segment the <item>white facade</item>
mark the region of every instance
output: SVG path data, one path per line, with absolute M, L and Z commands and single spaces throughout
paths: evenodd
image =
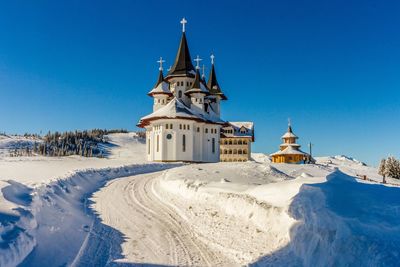
M 219 149 L 220 127 L 219 125 L 213 124 L 202 123 L 191 120 L 169 119 L 164 119 L 162 120 L 158 120 L 146 127 L 146 137 L 147 159 L 150 161 L 179 161 L 202 162 L 218 162 L 220 153 Z

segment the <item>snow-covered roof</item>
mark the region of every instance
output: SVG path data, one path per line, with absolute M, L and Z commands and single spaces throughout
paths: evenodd
M 286 144 L 288 145 L 284 150 L 280 150 L 272 154 L 271 155 L 271 156 L 278 155 L 308 155 L 308 154 L 302 151 L 297 147 L 295 146 L 290 145 L 292 144 Z
M 233 129 L 233 133 L 227 132 L 225 130 L 224 135 L 227 137 L 250 137 L 254 139 L 254 126 L 253 122 L 228 122 L 224 129 L 226 129 L 230 127 Z M 243 128 L 247 131 L 243 132 L 239 131 Z
M 160 83 L 148 93 L 148 95 L 161 94 L 173 95 L 172 94 L 170 90 L 170 86 L 168 82 L 164 81 L 163 81 Z
M 219 123 L 221 124 L 226 123 L 222 120 L 213 112 L 209 114 L 205 113 L 200 113 L 187 107 L 182 101 L 174 97 L 168 104 L 152 113 L 148 115 L 141 118 L 138 124 L 139 127 L 143 127 L 150 121 L 162 118 L 168 118 L 189 119 L 207 122 L 212 123 Z
M 296 135 L 291 132 L 289 132 L 285 133 L 282 137 L 283 138 L 298 138 Z
M 280 146 L 280 147 L 285 146 L 290 146 L 288 145 L 295 147 L 300 147 L 300 145 L 296 143 L 290 143 L 292 144 L 286 143 L 282 143 Z

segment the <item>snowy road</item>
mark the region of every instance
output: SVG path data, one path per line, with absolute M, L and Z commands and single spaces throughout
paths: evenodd
M 190 223 L 180 216 L 169 204 L 162 201 L 158 194 L 162 193 L 159 189 L 157 178 L 161 175 L 161 171 L 156 173 L 127 177 L 113 181 L 94 195 L 93 200 L 95 201 L 94 208 L 100 215 L 102 223 L 110 226 L 124 233 L 126 242 L 122 244 L 124 263 L 153 264 L 189 266 L 214 266 L 218 265 L 231 266 L 236 265 L 213 250 L 209 249 L 205 244 L 194 236 Z

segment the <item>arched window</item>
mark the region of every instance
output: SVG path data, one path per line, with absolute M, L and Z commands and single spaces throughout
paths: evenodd
M 200 127 L 197 127 L 197 132 L 200 132 Z
M 244 139 L 243 144 L 246 145 L 247 143 L 246 139 L 245 141 Z
M 208 133 L 208 128 L 205 128 L 205 133 Z
M 157 152 L 159 152 L 159 135 L 157 135 L 157 141 L 156 145 L 157 149 Z
M 183 128 L 185 131 L 186 129 L 186 125 L 184 123 Z
M 227 145 L 228 143 L 228 141 L 226 140 L 224 140 L 224 144 Z
M 228 152 L 230 154 L 232 154 L 232 150 L 230 148 Z
M 190 130 L 190 125 L 187 125 L 187 129 Z
M 235 140 L 237 139 L 233 140 L 233 144 L 236 145 L 237 145 L 237 140 Z
M 184 134 L 182 137 L 182 151 L 185 152 L 186 150 L 186 137 Z
M 173 124 L 170 124 L 170 129 L 173 129 Z
M 182 124 L 179 124 L 179 129 L 182 129 Z
M 243 154 L 247 154 L 247 150 L 245 148 L 243 151 Z
M 170 125 L 166 124 L 165 126 L 167 130 L 169 127 L 168 126 Z
M 151 140 L 149 137 L 148 142 L 148 154 L 150 154 L 150 147 L 151 143 L 150 140 Z
M 233 152 L 233 154 L 237 154 L 237 149 L 234 149 Z
M 232 145 L 232 140 L 229 140 L 229 145 Z
M 178 91 L 178 98 L 182 98 L 182 91 Z
M 228 152 L 226 148 L 223 153 L 224 154 L 228 154 Z
M 242 154 L 242 150 L 240 149 L 238 149 L 238 154 Z
M 242 145 L 242 140 L 238 140 L 238 145 Z

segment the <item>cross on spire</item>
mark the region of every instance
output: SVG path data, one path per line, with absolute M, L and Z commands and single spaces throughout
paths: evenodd
M 201 60 L 202 60 L 199 56 L 198 54 L 195 60 L 194 58 L 194 61 L 196 61 L 196 69 L 200 69 L 200 66 L 199 65 Z
M 163 66 L 162 66 L 165 61 L 165 59 L 164 61 L 162 57 L 159 57 L 161 58 L 157 61 L 160 65 L 159 70 L 162 71 L 163 70 Z
M 211 54 L 210 59 L 211 57 L 211 64 L 214 65 L 214 61 L 215 57 L 214 54 Z
M 185 25 L 187 22 L 187 21 L 185 18 L 181 18 L 183 19 L 179 22 L 182 24 L 182 32 L 185 32 Z

